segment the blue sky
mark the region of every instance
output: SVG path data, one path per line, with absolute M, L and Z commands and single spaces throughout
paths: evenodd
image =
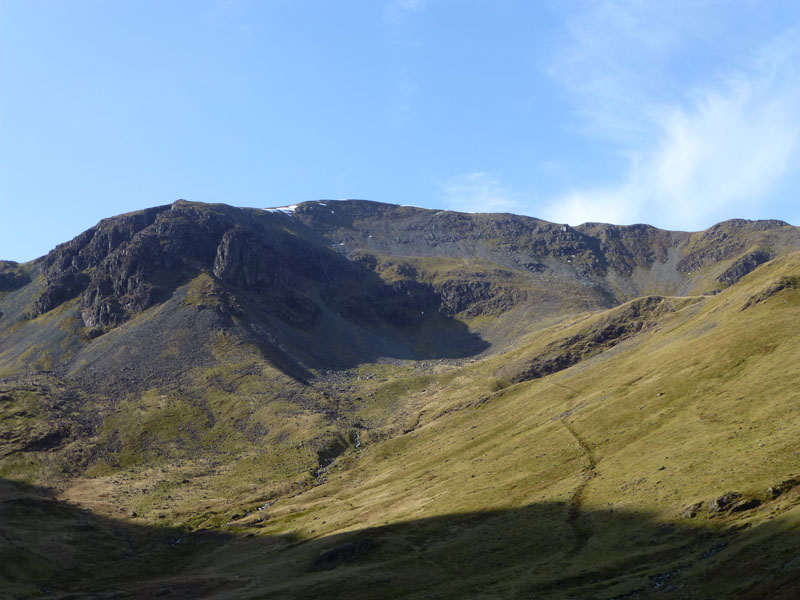
M 645 222 L 669 229 L 699 230 L 726 218 L 779 218 L 800 225 L 800 3 L 762 0 L 581 1 L 533 0 L 0 0 L 0 258 L 22 261 L 39 256 L 107 216 L 182 199 L 266 208 L 321 198 L 357 198 L 454 210 L 514 212 L 561 222 Z

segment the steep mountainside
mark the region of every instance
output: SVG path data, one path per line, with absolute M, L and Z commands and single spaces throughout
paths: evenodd
M 10 336 L 0 357 L 0 371 L 13 372 L 20 368 L 82 367 L 89 341 L 136 319 L 149 309 L 178 301 L 183 309 L 192 304 L 196 312 L 212 311 L 201 330 L 226 329 L 245 324 L 256 344 L 272 353 L 279 367 L 296 376 L 306 368 L 348 366 L 379 355 L 403 358 L 455 358 L 498 349 L 519 333 L 507 323 L 524 318 L 529 327 L 550 324 L 570 313 L 612 306 L 649 293 L 686 295 L 719 291 L 769 259 L 800 248 L 800 232 L 780 221 L 728 221 L 699 234 L 664 231 L 642 225 L 623 227 L 590 223 L 576 228 L 513 215 L 477 215 L 394 206 L 365 201 L 309 202 L 288 209 L 258 210 L 182 202 L 108 219 L 31 264 L 0 263 L 3 315 L 0 332 Z M 182 311 L 169 309 L 159 316 L 167 322 Z M 429 334 L 443 328 L 447 335 Z
M 371 598 L 483 597 L 600 598 L 794 598 L 800 576 L 794 555 L 800 500 L 798 458 L 797 310 L 800 305 L 800 230 L 780 221 L 726 221 L 700 233 L 670 232 L 643 225 L 584 224 L 576 228 L 508 214 L 466 214 L 352 200 L 309 202 L 279 209 L 245 209 L 183 201 L 108 219 L 29 264 L 0 261 L 0 586 L 11 597 L 68 597 Z

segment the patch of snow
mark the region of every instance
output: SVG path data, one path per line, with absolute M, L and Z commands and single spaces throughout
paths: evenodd
M 331 214 L 335 214 L 333 210 L 330 210 Z
M 318 205 L 323 206 L 327 206 L 327 204 L 323 202 L 318 202 Z
M 280 207 L 268 208 L 262 209 L 268 212 L 290 214 L 294 213 L 298 206 L 297 204 L 293 205 Z

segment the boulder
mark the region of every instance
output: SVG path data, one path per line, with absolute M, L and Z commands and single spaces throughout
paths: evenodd
M 697 502 L 684 508 L 680 515 L 686 518 L 695 518 L 700 511 L 702 510 L 703 506 L 703 502 Z
M 756 508 L 761 505 L 761 501 L 756 498 L 742 498 L 730 504 L 729 512 L 733 513 L 736 512 L 740 512 Z
M 708 509 L 709 513 L 713 514 L 725 511 L 736 501 L 741 498 L 741 494 L 737 492 L 727 492 L 713 499 L 708 502 Z
M 768 487 L 766 491 L 767 495 L 774 499 L 785 493 L 800 484 L 800 478 L 796 477 L 792 477 L 783 481 L 779 484 Z

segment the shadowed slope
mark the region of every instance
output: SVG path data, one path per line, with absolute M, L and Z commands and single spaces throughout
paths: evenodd
M 145 598 L 355 598 L 456 598 L 460 597 L 625 598 L 708 598 L 711 593 L 720 598 L 791 598 L 800 580 L 800 571 L 788 566 L 799 538 L 791 525 L 798 522 L 796 492 L 742 521 L 732 514 L 713 523 L 685 520 L 674 525 L 644 511 L 586 509 L 580 517 L 592 525 L 593 545 L 576 553 L 564 503 L 539 502 L 516 508 L 422 518 L 331 535 L 261 534 L 264 522 L 226 534 L 138 524 L 97 516 L 79 507 L 54 500 L 47 491 L 0 480 L 0 556 L 0 580 L 6 593 L 18 598 L 54 597 Z M 763 519 L 768 509 L 773 520 Z
M 106 379 L 146 380 L 154 370 L 181 372 L 181 364 L 148 364 L 126 379 L 111 357 L 142 347 L 142 356 L 129 363 L 135 367 L 148 357 L 163 355 L 172 346 L 198 350 L 209 345 L 213 333 L 223 330 L 262 349 L 265 358 L 291 376 L 306 380 L 309 368 L 350 366 L 382 356 L 407 359 L 461 357 L 482 352 L 488 344 L 449 315 L 439 313 L 441 301 L 430 286 L 407 277 L 385 282 L 372 271 L 343 257 L 315 232 L 283 214 L 217 205 L 201 205 L 180 201 L 170 205 L 108 219 L 32 264 L 22 273 L 34 280 L 0 297 L 3 314 L 0 323 L 3 346 L 0 356 L 0 372 L 11 374 L 29 369 L 50 370 L 66 366 L 74 375 L 90 362 Z M 209 364 L 207 356 L 183 357 L 184 368 Z M 7 277 L 19 274 L 20 266 L 3 264 Z

